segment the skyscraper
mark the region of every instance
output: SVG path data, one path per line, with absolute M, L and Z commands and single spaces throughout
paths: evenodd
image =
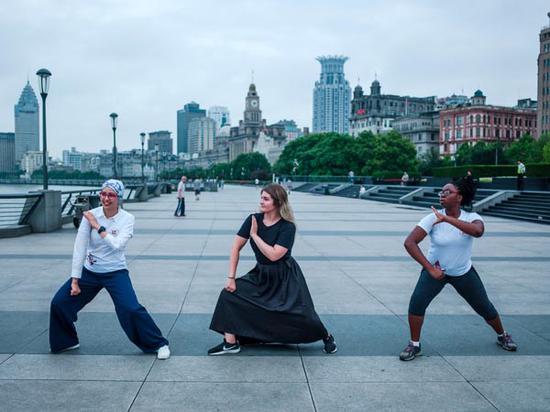
M 550 25 L 546 25 L 541 31 L 539 35 L 540 49 L 538 60 L 538 91 L 537 128 L 537 135 L 539 138 L 541 134 L 550 131 Z M 550 13 L 548 13 L 548 17 L 550 18 Z
M 5 172 L 9 173 L 15 171 L 15 137 L 14 133 L 6 133 L 0 132 L 0 173 Z
M 189 153 L 193 154 L 215 149 L 214 145 L 216 133 L 216 128 L 217 126 L 215 120 L 208 117 L 193 118 L 189 123 L 188 130 Z
M 345 78 L 344 71 L 344 63 L 349 59 L 344 56 L 322 56 L 316 58 L 321 64 L 321 71 L 320 80 L 315 83 L 313 94 L 313 133 L 328 132 L 348 133 L 349 127 L 349 122 L 351 94 L 351 89 L 348 82 Z
M 39 107 L 37 99 L 33 89 L 28 81 L 22 92 L 18 102 L 14 107 L 15 123 L 15 158 L 16 162 L 20 162 L 24 154 L 28 151 L 36 151 L 40 150 L 39 143 Z
M 157 144 L 159 147 L 159 151 L 162 153 L 173 154 L 173 140 L 171 137 L 171 132 L 169 131 L 164 130 L 160 131 L 149 132 L 148 147 L 148 151 L 154 151 Z
M 177 153 L 188 153 L 189 151 L 188 132 L 189 122 L 194 118 L 206 117 L 206 110 L 200 108 L 199 104 L 195 102 L 190 102 L 184 106 L 184 109 L 177 111 Z
M 217 129 L 218 130 L 225 125 L 230 125 L 231 121 L 230 120 L 230 113 L 227 107 L 221 106 L 213 106 L 208 109 L 208 117 L 216 121 Z

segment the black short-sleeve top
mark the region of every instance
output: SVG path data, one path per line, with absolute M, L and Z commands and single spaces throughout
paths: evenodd
M 279 259 L 279 261 L 284 260 L 291 256 L 291 251 L 295 238 L 296 228 L 294 224 L 281 218 L 278 222 L 270 226 L 264 225 L 263 220 L 264 214 L 262 213 L 253 214 L 256 218 L 258 229 L 258 236 L 270 246 L 279 245 L 288 249 L 287 253 L 283 257 Z M 276 263 L 265 257 L 251 238 L 250 243 L 258 263 L 267 265 Z M 237 235 L 243 238 L 249 239 L 253 215 L 249 215 L 237 233 Z

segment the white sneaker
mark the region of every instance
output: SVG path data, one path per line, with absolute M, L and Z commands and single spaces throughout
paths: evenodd
M 171 354 L 170 351 L 169 347 L 168 345 L 164 345 L 157 350 L 157 359 L 161 360 L 165 360 L 169 358 Z

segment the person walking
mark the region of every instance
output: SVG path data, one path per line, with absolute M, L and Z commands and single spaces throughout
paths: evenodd
M 401 186 L 405 186 L 407 185 L 409 180 L 409 176 L 407 172 L 405 170 L 401 178 Z
M 85 212 L 75 240 L 73 255 L 71 278 L 66 281 L 57 292 L 51 302 L 49 337 L 51 353 L 56 353 L 79 348 L 80 344 L 74 324 L 77 319 L 78 312 L 88 304 L 103 288 L 107 290 L 113 301 L 118 319 L 124 331 L 130 340 L 145 353 L 157 353 L 157 359 L 166 359 L 170 357 L 168 342 L 147 311 L 138 301 L 130 279 L 124 251 L 128 242 L 133 236 L 134 216 L 119 207 L 124 191 L 122 182 L 112 179 L 103 183 L 100 195 L 102 206 Z
M 186 176 L 182 176 L 179 183 L 178 182 L 177 192 L 178 204 L 176 209 L 174 213 L 174 216 L 179 217 L 184 216 L 185 218 L 185 190 Z
M 517 190 L 519 191 L 523 191 L 524 189 L 524 177 L 526 172 L 526 168 L 524 164 L 523 164 L 521 160 L 517 160 Z
M 193 181 L 193 185 L 195 196 L 195 200 L 198 201 L 200 200 L 201 188 L 201 182 L 199 178 L 197 178 Z
M 221 292 L 210 325 L 210 329 L 223 335 L 224 341 L 207 351 L 209 355 L 221 355 L 241 352 L 241 343 L 282 343 L 291 344 L 308 343 L 322 340 L 324 344 L 324 351 L 329 354 L 337 352 L 337 347 L 334 338 L 326 329 L 315 310 L 305 279 L 298 264 L 291 255 L 296 229 L 293 213 L 288 201 L 287 193 L 281 185 L 273 183 L 264 187 L 260 193 L 260 212 L 248 216 L 235 237 L 231 252 L 228 279 L 225 287 Z M 256 258 L 256 266 L 242 277 L 236 278 L 237 268 L 241 250 L 249 239 Z
M 420 335 L 426 309 L 432 301 L 447 284 L 451 284 L 455 289 L 469 304 L 493 329 L 497 335 L 497 344 L 507 351 L 517 351 L 517 346 L 510 335 L 505 331 L 498 313 L 489 299 L 483 284 L 471 261 L 473 239 L 483 236 L 485 230 L 483 220 L 479 214 L 465 211 L 460 207 L 470 205 L 475 195 L 475 187 L 472 179 L 462 178 L 459 182 L 446 184 L 439 194 L 443 209 L 437 210 L 432 206 L 433 213 L 423 218 L 406 238 L 404 245 L 409 255 L 423 267 L 409 304 L 408 317 L 410 332 L 410 342 L 400 354 L 400 360 L 409 361 L 421 355 Z M 418 245 L 428 235 L 430 239 L 429 256 L 425 257 Z

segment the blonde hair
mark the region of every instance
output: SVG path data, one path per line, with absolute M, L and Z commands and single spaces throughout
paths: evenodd
M 273 198 L 274 204 L 278 209 L 279 213 L 283 219 L 294 224 L 295 224 L 295 219 L 293 211 L 289 203 L 288 196 L 286 191 L 280 184 L 272 183 L 262 188 L 262 192 L 266 192 Z

